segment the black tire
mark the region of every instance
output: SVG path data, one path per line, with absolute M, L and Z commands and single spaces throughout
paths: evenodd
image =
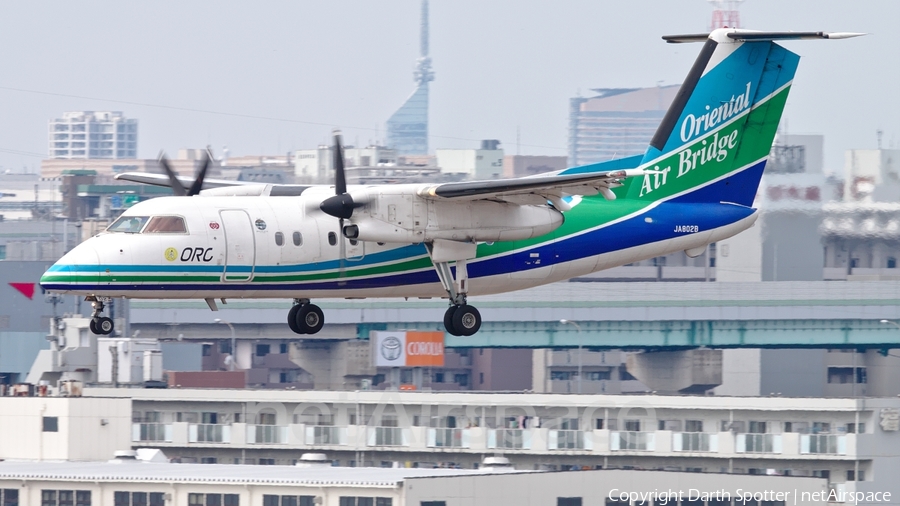
M 475 307 L 468 305 L 462 305 L 457 308 L 452 318 L 454 329 L 462 336 L 470 336 L 476 333 L 480 328 L 482 321 L 480 314 Z
M 456 311 L 459 306 L 451 305 L 447 310 L 444 315 L 443 323 L 447 332 L 454 336 L 461 336 L 455 329 L 453 321 L 453 317 Z
M 110 335 L 114 330 L 114 323 L 112 319 L 108 317 L 102 317 L 97 320 L 97 322 L 95 326 L 101 335 Z
M 298 334 L 302 334 L 304 333 L 298 323 L 298 313 L 303 306 L 298 304 L 293 306 L 289 311 L 288 315 L 287 320 L 289 327 L 294 333 Z
M 322 310 L 317 306 L 313 304 L 303 304 L 297 314 L 297 324 L 299 328 L 303 330 L 305 334 L 314 334 L 320 331 L 324 324 L 324 316 Z
M 99 335 L 100 333 L 96 326 L 97 320 L 96 318 L 92 318 L 89 323 L 89 328 L 92 333 L 96 335 Z

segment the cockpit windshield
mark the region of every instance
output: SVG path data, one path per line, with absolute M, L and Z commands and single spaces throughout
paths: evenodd
M 107 228 L 107 232 L 126 233 L 139 233 L 150 218 L 146 216 L 122 216 Z
M 106 229 L 110 232 L 137 233 L 149 234 L 150 233 L 187 233 L 184 218 L 178 216 L 155 216 L 151 217 L 143 216 L 122 216 Z
M 186 233 L 186 229 L 184 219 L 178 216 L 155 216 L 151 218 L 149 223 L 143 231 L 143 233 Z

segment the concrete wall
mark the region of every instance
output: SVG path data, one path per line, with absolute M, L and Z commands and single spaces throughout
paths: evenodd
M 794 503 L 794 493 L 820 493 L 826 485 L 825 479 L 769 476 L 745 476 L 652 471 L 593 470 L 577 472 L 529 474 L 498 474 L 479 476 L 444 477 L 437 479 L 406 479 L 406 505 L 418 505 L 426 501 L 445 501 L 446 506 L 470 506 L 507 504 L 526 505 L 555 505 L 562 498 L 581 498 L 583 506 L 605 506 L 611 494 L 634 492 L 659 492 L 668 495 L 668 491 L 683 492 L 682 500 L 690 499 L 690 489 L 711 493 L 726 491 L 732 499 L 739 489 L 752 492 L 777 491 L 791 495 L 783 497 L 786 504 L 825 504 L 825 500 L 815 501 L 799 499 Z M 664 504 L 661 500 L 654 504 Z
M 111 459 L 117 450 L 127 450 L 131 448 L 131 400 L 126 398 L 119 399 L 105 398 L 14 397 L 0 397 L 0 459 L 49 460 L 73 460 L 82 461 Z M 53 432 L 44 430 L 43 417 L 56 417 L 57 431 Z
M 827 372 L 824 362 L 825 349 L 760 349 L 759 353 L 760 361 L 760 370 L 759 395 L 768 395 L 774 393 L 786 396 L 809 397 L 820 397 L 825 395 Z

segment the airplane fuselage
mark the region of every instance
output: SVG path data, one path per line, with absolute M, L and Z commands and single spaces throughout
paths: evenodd
M 314 190 L 295 197 L 230 196 L 164 197 L 136 204 L 121 217 L 183 217 L 186 232 L 122 232 L 105 232 L 87 240 L 59 261 L 41 282 L 50 291 L 104 297 L 197 299 L 225 298 L 446 297 L 423 243 L 386 243 L 350 240 L 341 236 L 337 219 L 317 211 L 323 197 Z M 476 258 L 469 261 L 470 295 L 498 293 L 545 284 L 652 257 L 701 247 L 751 226 L 755 218 L 755 209 L 728 204 L 656 203 L 624 200 L 606 201 L 601 197 L 582 198 L 566 215 L 565 223 L 554 231 L 529 240 L 478 244 Z

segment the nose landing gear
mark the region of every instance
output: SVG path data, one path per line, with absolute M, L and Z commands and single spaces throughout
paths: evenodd
M 101 315 L 105 307 L 103 302 L 107 302 L 111 299 L 104 297 L 88 296 L 85 300 L 91 302 L 93 308 L 89 328 L 92 333 L 99 335 L 110 335 L 114 330 L 114 323 L 112 319 Z

